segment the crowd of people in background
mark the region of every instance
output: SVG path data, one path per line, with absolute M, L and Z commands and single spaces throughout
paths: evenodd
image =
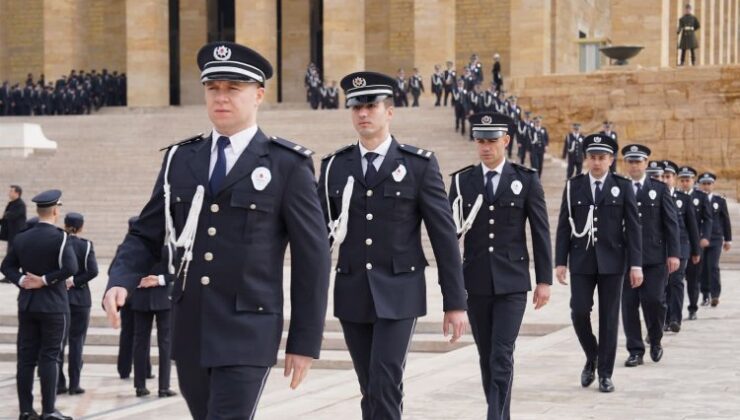
M 304 86 L 306 90 L 306 100 L 314 110 L 319 109 L 338 109 L 339 105 L 339 89 L 335 80 L 331 81 L 328 87 L 325 85 L 323 79 L 320 75 L 319 70 L 314 63 L 310 63 L 306 71 L 304 79 Z
M 99 73 L 94 69 L 88 72 L 81 70 L 71 70 L 69 75 L 63 75 L 55 81 L 47 81 L 42 73 L 36 80 L 31 72 L 23 85 L 10 83 L 5 80 L 0 87 L 0 116 L 75 115 L 88 114 L 99 109 L 104 106 L 126 106 L 126 91 L 127 85 L 126 74 L 114 71 L 110 74 L 106 68 Z

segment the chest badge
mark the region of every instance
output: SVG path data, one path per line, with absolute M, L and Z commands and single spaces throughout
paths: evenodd
M 407 171 L 404 165 L 403 164 L 399 164 L 399 166 L 393 171 L 392 176 L 395 182 L 401 182 L 405 177 L 407 173 Z
M 676 204 L 679 209 L 683 207 L 683 202 L 682 200 L 678 200 L 677 199 Z
M 512 182 L 511 187 L 512 192 L 516 195 L 518 195 L 520 194 L 523 187 L 523 185 L 520 180 L 516 180 Z
M 657 196 L 657 194 L 655 190 L 650 190 L 648 194 L 651 200 L 655 200 L 655 199 Z
M 615 186 L 613 187 L 612 187 L 610 191 L 614 198 L 619 197 L 620 191 L 619 187 Z
M 265 167 L 258 167 L 252 172 L 251 177 L 252 182 L 255 190 L 260 191 L 264 190 L 271 181 L 271 173 L 269 169 Z
M 695 198 L 693 199 L 693 203 L 695 206 L 699 206 L 700 202 L 701 201 L 697 198 Z
M 713 202 L 713 208 L 716 210 L 720 209 L 719 208 L 719 204 L 715 202 L 714 204 Z

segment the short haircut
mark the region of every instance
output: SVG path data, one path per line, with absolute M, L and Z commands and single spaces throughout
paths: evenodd
M 18 185 L 11 185 L 10 188 L 11 188 L 20 196 L 22 196 L 22 188 Z
M 37 207 L 37 213 L 39 216 L 44 218 L 52 216 L 54 209 L 57 206 L 53 206 L 49 207 L 45 207 L 41 208 Z

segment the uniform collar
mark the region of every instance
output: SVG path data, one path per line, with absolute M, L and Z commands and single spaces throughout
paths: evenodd
M 642 178 L 638 180 L 631 179 L 632 184 L 634 185 L 639 182 L 641 186 L 645 186 L 645 184 L 647 177 L 647 173 L 643 174 Z
M 360 141 L 358 141 L 361 157 L 364 157 L 366 153 L 371 152 L 377 153 L 380 156 L 385 157 L 387 154 L 392 142 L 392 137 L 389 133 L 387 137 L 375 150 L 371 151 L 365 148 Z
M 590 184 L 594 184 L 596 181 L 600 181 L 602 185 L 603 186 L 609 173 L 607 172 L 600 178 L 596 178 L 593 176 L 591 172 L 589 172 L 589 176 Z
M 230 144 L 235 155 L 240 156 L 241 154 L 248 146 L 258 130 L 258 126 L 256 124 L 229 137 L 230 141 Z M 215 127 L 212 131 L 212 136 L 211 153 L 215 152 L 217 145 L 216 140 L 223 135 L 218 133 Z
M 489 168 L 482 162 L 481 161 L 481 166 L 484 178 L 485 178 L 486 174 L 491 171 L 495 171 L 498 175 L 501 175 L 506 162 L 506 161 L 505 157 L 498 166 L 494 168 Z

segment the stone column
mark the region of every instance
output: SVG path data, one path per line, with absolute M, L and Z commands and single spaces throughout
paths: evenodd
M 699 65 L 704 65 L 707 56 L 706 51 L 707 49 L 708 29 L 706 26 L 708 21 L 706 17 L 707 13 L 706 14 L 707 9 L 706 0 L 701 0 L 696 11 L 697 13 L 697 17 L 699 20 L 701 28 L 699 32 L 699 38 L 698 61 Z
M 455 53 L 455 2 L 451 0 L 416 0 L 414 4 L 414 33 L 418 35 L 414 39 L 414 52 L 415 60 L 414 65 L 419 68 L 420 72 L 424 78 L 424 85 L 428 95 L 431 95 L 431 76 L 434 71 L 434 65 L 438 64 L 444 70 L 446 61 L 454 61 Z M 487 63 L 490 57 L 481 57 Z
M 388 49 L 385 53 L 390 66 L 392 67 L 392 75 L 396 75 L 398 68 L 403 68 L 408 79 L 413 73 L 413 68 L 415 64 L 415 9 L 414 0 L 391 0 L 389 6 L 389 16 L 387 29 L 389 32 L 389 44 Z M 372 0 L 368 3 L 372 4 Z
M 282 0 L 282 42 L 282 102 L 305 102 L 306 96 L 304 85 L 304 77 L 307 66 L 310 60 L 310 2 L 306 0 Z M 330 79 L 325 79 L 326 86 L 330 83 Z
M 716 21 L 715 17 L 716 11 L 716 0 L 708 0 L 709 4 L 707 10 L 709 17 L 708 22 L 709 24 L 707 29 L 709 29 L 708 34 L 709 39 L 708 58 L 708 65 L 714 65 L 716 60 L 716 25 Z
M 207 17 L 206 2 L 202 0 L 179 0 L 179 43 L 180 55 L 179 59 L 180 77 L 180 99 L 182 105 L 204 104 L 203 88 L 200 82 L 200 73 L 196 59 L 197 52 L 207 41 Z
M 551 67 L 551 2 L 545 2 L 534 0 L 511 0 L 510 7 L 511 22 L 517 22 L 512 29 L 514 31 L 511 37 L 511 73 L 517 76 L 529 76 L 549 74 Z
M 274 104 L 277 100 L 277 6 L 275 0 L 235 0 L 235 22 L 236 42 L 247 46 L 257 51 L 271 63 L 274 71 L 273 76 L 266 84 L 266 92 L 265 101 Z
M 49 80 L 58 78 L 64 74 L 68 74 L 73 69 L 78 70 L 81 66 L 80 54 L 81 52 L 80 27 L 87 22 L 81 22 L 78 15 L 79 11 L 77 0 L 60 0 L 56 1 L 43 1 L 43 47 L 44 61 L 43 70 L 45 75 Z
M 324 45 L 324 68 L 326 80 L 339 80 L 348 73 L 365 69 L 365 0 L 359 0 L 353 1 L 352 7 L 347 7 L 346 1 L 340 0 L 324 0 L 323 5 Z
M 168 0 L 126 0 L 126 47 L 128 106 L 133 107 L 156 107 L 169 105 L 169 39 Z

